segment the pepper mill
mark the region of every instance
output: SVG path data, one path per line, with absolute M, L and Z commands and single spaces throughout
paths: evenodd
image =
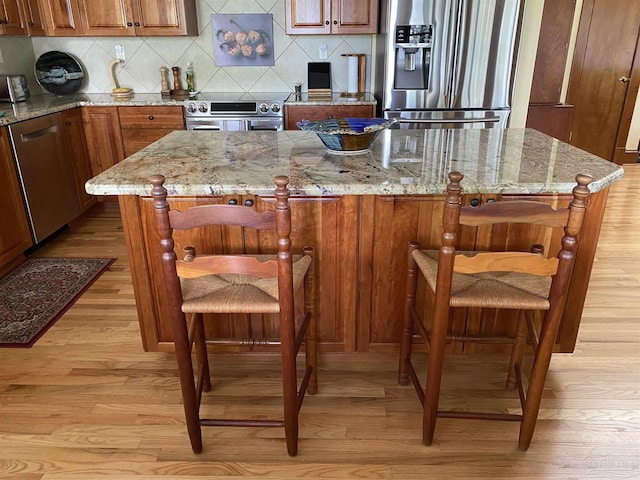
M 172 69 L 174 80 L 173 82 L 174 86 L 173 90 L 172 90 L 170 95 L 180 97 L 184 96 L 188 96 L 188 92 L 182 88 L 180 77 L 180 67 L 172 67 Z
M 164 96 L 169 96 L 170 94 L 170 90 L 167 78 L 168 67 L 163 66 L 160 68 L 161 78 L 161 94 L 164 98 Z

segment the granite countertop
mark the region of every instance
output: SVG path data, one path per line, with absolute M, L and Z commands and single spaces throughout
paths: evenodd
M 328 153 L 314 132 L 301 131 L 263 132 L 213 132 L 179 131 L 173 132 L 90 180 L 86 184 L 87 193 L 98 195 L 148 195 L 150 190 L 149 176 L 158 173 L 165 175 L 169 194 L 186 196 L 236 194 L 272 195 L 274 189 L 273 178 L 278 175 L 288 175 L 293 195 L 321 196 L 344 195 L 403 195 L 444 193 L 448 171 L 458 170 L 466 174 L 462 184 L 466 193 L 495 193 L 518 194 L 569 193 L 574 186 L 576 173 L 593 175 L 592 191 L 599 191 L 623 177 L 623 168 L 531 129 L 433 129 L 428 130 L 384 130 L 375 140 L 369 152 L 358 155 L 338 155 Z
M 183 100 L 164 98 L 159 94 L 145 93 L 134 94 L 130 99 L 114 99 L 109 93 L 99 94 L 75 94 L 64 96 L 58 96 L 47 93 L 30 96 L 30 100 L 25 102 L 9 103 L 0 104 L 0 120 L 0 127 L 21 121 L 81 106 L 182 106 Z M 305 93 L 298 98 L 292 93 L 286 100 L 286 104 L 299 105 L 375 105 L 376 101 L 372 94 L 365 94 L 359 97 L 341 97 L 339 93 L 324 97 L 310 97 Z
M 182 106 L 183 100 L 163 99 L 160 94 L 134 94 L 130 99 L 115 99 L 109 94 L 76 94 L 65 96 L 58 96 L 46 93 L 32 96 L 29 101 L 23 102 L 0 104 L 0 112 L 4 112 L 4 116 L 0 117 L 0 126 L 9 124 L 81 106 L 178 106 Z

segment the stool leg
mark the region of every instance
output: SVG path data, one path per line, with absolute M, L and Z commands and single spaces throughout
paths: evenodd
M 415 302 L 417 278 L 417 265 L 411 253 L 420 246 L 415 242 L 410 242 L 408 250 L 408 262 L 404 316 L 400 347 L 400 352 L 398 374 L 398 383 L 401 385 L 408 385 L 409 381 L 409 363 L 411 358 L 413 335 L 413 313 L 415 306 Z
M 526 316 L 527 314 L 525 310 L 519 312 L 517 323 L 517 327 L 516 336 L 512 348 L 506 385 L 507 389 L 513 389 L 517 387 L 516 369 L 516 365 L 521 366 L 524 351 L 526 347 L 527 333 Z
M 191 346 L 189 341 L 186 321 L 183 315 L 174 315 L 173 326 L 175 352 L 177 361 L 187 428 L 193 452 L 199 454 L 202 450 L 202 439 L 196 391 L 194 379 L 194 374 L 191 356 Z
M 195 345 L 196 353 L 196 358 L 198 369 L 202 369 L 203 373 L 203 391 L 211 391 L 211 384 L 209 364 L 206 344 L 206 340 L 204 328 L 203 313 L 195 313 L 193 321 L 197 322 L 196 329 Z
M 309 314 L 311 315 L 306 334 L 305 344 L 306 366 L 312 368 L 311 374 L 307 388 L 308 394 L 317 394 L 317 387 L 318 367 L 317 358 L 317 323 L 315 313 L 315 279 L 313 248 L 309 247 L 304 247 L 304 253 L 311 256 L 312 262 L 307 273 L 305 280 L 304 290 L 305 296 L 305 315 Z
M 284 417 L 284 428 L 288 454 L 293 457 L 297 454 L 298 432 L 298 413 L 297 390 L 296 358 L 295 345 L 295 326 L 293 320 L 292 308 L 291 313 L 283 312 L 280 313 L 280 333 L 282 364 L 283 397 Z
M 559 326 L 562 309 L 558 306 L 552 310 L 548 310 L 543 321 L 538 347 L 536 353 L 527 391 L 520 431 L 518 448 L 521 450 L 527 450 L 531 442 L 535 427 L 552 354 L 555 340 Z
M 423 418 L 423 443 L 428 446 L 432 443 L 436 424 L 440 390 L 448 321 L 448 309 L 444 302 L 448 302 L 448 297 L 443 301 L 436 300 L 434 312 L 429 349 L 427 376 L 425 387 L 425 396 Z

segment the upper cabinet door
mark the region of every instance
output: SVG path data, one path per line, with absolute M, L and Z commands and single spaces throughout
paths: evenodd
M 356 2 L 352 0 L 332 0 L 331 11 L 331 34 L 370 34 L 377 33 L 378 21 L 378 0 L 364 0 Z
M 285 0 L 286 26 L 286 33 L 295 35 L 298 34 L 327 34 L 331 33 L 331 0 Z
M 0 0 L 0 34 L 7 35 L 20 35 L 24 36 L 28 34 L 26 21 L 21 13 L 21 10 L 17 0 Z
M 155 36 L 170 35 L 191 35 L 196 36 L 198 32 L 196 14 L 195 0 L 132 0 L 132 4 L 136 34 L 141 35 L 151 35 Z
M 128 0 L 78 0 L 83 31 L 85 36 L 135 36 L 135 31 L 132 8 Z
M 44 19 L 45 26 L 48 36 L 83 36 L 82 26 L 80 22 L 80 14 L 78 0 L 49 0 L 41 2 L 42 12 Z
M 43 17 L 39 0 L 23 0 L 24 4 L 24 10 L 25 18 L 28 28 L 29 35 L 34 36 L 42 36 L 46 35 Z
M 285 0 L 286 26 L 286 33 L 295 35 L 300 34 L 369 34 L 377 32 L 378 14 L 378 0 L 360 0 L 356 1 L 350 0 Z

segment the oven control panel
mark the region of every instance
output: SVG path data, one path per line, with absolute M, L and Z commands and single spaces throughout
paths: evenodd
M 192 117 L 204 116 L 202 117 L 254 116 L 281 117 L 283 114 L 282 101 L 211 101 L 187 100 L 184 104 L 185 115 Z

